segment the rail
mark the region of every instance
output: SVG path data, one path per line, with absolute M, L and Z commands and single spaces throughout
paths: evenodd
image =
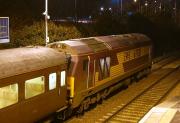
M 179 69 L 179 67 L 175 69 L 162 78 L 157 81 L 152 85 L 145 90 L 125 105 L 118 110 L 111 116 L 107 118 L 104 122 L 109 123 L 113 122 L 111 121 L 122 122 L 138 122 L 152 107 L 159 103 L 160 100 L 172 89 L 180 82 L 180 80 L 178 79 L 174 81 L 172 79 L 170 83 L 169 84 L 170 78 L 169 81 L 165 80 L 168 76 L 177 76 L 180 72 L 178 71 Z M 171 74 L 175 72 L 177 73 L 175 74 Z

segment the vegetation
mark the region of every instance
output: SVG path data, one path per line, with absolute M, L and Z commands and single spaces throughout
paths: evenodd
M 129 31 L 130 32 L 137 32 L 145 34 L 149 36 L 152 40 L 154 45 L 153 46 L 155 55 L 161 55 L 165 53 L 170 52 L 179 48 L 180 44 L 179 39 L 180 41 L 180 35 L 179 37 L 180 31 L 180 27 L 175 23 L 173 19 L 169 14 L 164 13 L 161 15 L 148 17 L 140 15 L 139 14 L 131 16 L 128 21 L 129 27 L 128 25 Z
M 160 55 L 164 53 L 169 52 L 173 50 L 177 50 L 180 45 L 179 39 L 180 41 L 180 28 L 174 21 L 171 15 L 167 13 L 161 13 L 155 16 L 145 16 L 141 14 L 133 14 L 129 16 L 124 16 L 122 17 L 117 15 L 113 15 L 110 11 L 106 11 L 96 18 L 96 23 L 87 24 L 71 23 L 60 23 L 50 22 L 48 23 L 50 42 L 59 41 L 63 40 L 83 37 L 87 37 L 101 35 L 121 34 L 126 33 L 142 33 L 147 35 L 153 40 L 155 55 Z M 33 19 L 23 19 L 11 17 L 10 22 L 10 31 L 11 43 L 7 45 L 0 45 L 0 48 L 27 46 L 30 45 L 45 45 L 45 28 L 44 21 L 37 20 L 33 22 L 31 20 Z M 21 25 L 18 24 L 21 22 Z
M 16 47 L 22 46 L 35 45 L 45 45 L 45 26 L 43 21 L 38 21 L 40 22 L 35 22 L 31 25 L 26 25 L 23 27 L 19 28 L 15 30 L 11 28 L 11 35 L 10 33 L 11 39 L 11 46 Z M 50 42 L 59 41 L 73 38 L 77 38 L 82 37 L 81 32 L 77 30 L 76 26 L 75 26 L 71 24 L 56 24 L 52 22 L 49 22 L 48 25 L 48 29 L 50 40 Z

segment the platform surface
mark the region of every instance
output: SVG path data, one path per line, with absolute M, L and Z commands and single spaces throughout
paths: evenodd
M 139 122 L 140 123 L 180 123 L 180 82 L 168 95 L 168 96 L 161 101 L 161 103 L 151 109 Z

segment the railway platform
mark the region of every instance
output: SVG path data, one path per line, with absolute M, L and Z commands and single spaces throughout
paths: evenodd
M 171 91 L 161 102 L 161 103 L 151 109 L 139 122 L 140 123 L 180 123 L 180 82 L 176 87 L 176 88 Z

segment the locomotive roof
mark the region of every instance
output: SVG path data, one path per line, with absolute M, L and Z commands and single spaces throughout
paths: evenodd
M 142 34 L 134 33 L 130 34 L 116 35 L 106 36 L 92 37 L 88 38 L 72 39 L 65 41 L 61 41 L 49 44 L 49 46 L 53 48 L 57 48 L 59 50 L 72 54 L 78 54 L 78 55 L 82 54 L 95 53 L 108 50 L 115 49 L 120 49 L 142 46 L 150 44 L 150 39 L 146 36 Z
M 130 34 L 116 35 L 107 36 L 104 36 L 96 37 L 97 40 L 102 40 L 100 41 L 104 42 L 111 47 L 111 49 L 121 48 L 132 47 L 136 47 L 144 45 L 150 44 L 150 39 L 146 36 L 142 34 L 134 33 Z
M 108 50 L 107 46 L 102 42 L 97 40 L 94 38 L 83 38 L 81 39 L 74 39 L 63 41 L 56 42 L 49 45 L 51 48 L 55 48 L 59 49 L 60 47 L 60 51 L 62 51 L 73 54 L 77 55 L 78 53 L 78 55 L 82 54 L 86 54 L 91 53 L 98 52 L 106 50 Z
M 58 65 L 66 63 L 65 54 L 63 53 L 61 53 L 50 48 L 42 47 L 33 47 L 33 48 L 26 47 L 24 48 L 18 48 L 12 49 L 0 50 L 0 79 L 3 78 L 21 74 L 28 72 L 34 71 L 54 66 L 58 66 Z

